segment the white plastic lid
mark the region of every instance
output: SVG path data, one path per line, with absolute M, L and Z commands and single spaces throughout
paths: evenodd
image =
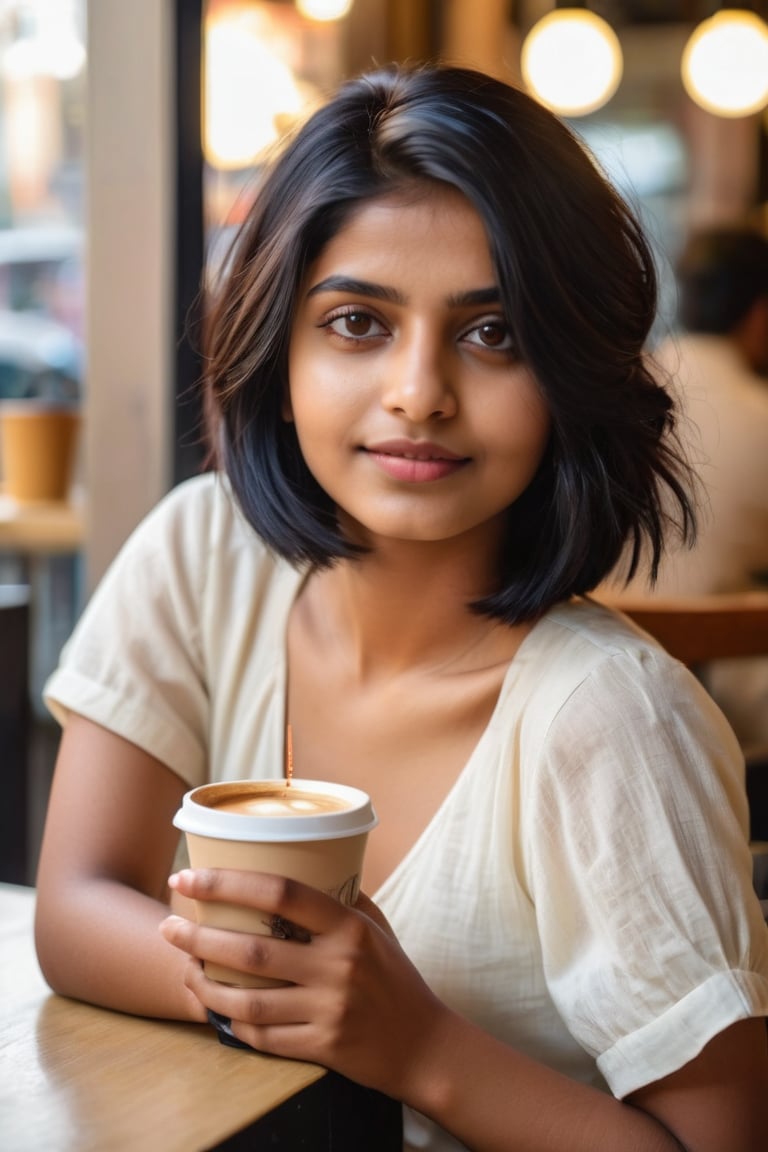
M 227 781 L 201 786 L 186 793 L 173 821 L 175 826 L 186 833 L 228 840 L 262 842 L 293 842 L 343 838 L 369 832 L 378 822 L 369 797 L 364 791 L 349 786 L 314 780 L 293 779 L 289 790 L 285 781 L 273 779 Z M 256 796 L 277 791 L 282 794 L 292 791 L 340 799 L 346 807 L 312 814 L 274 815 L 263 816 L 227 810 L 218 806 L 227 793 Z

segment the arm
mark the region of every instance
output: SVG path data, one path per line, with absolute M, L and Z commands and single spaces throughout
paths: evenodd
M 308 927 L 313 935 L 309 944 L 224 932 L 172 918 L 163 925 L 162 934 L 192 957 L 185 975 L 189 987 L 202 1003 L 234 1021 L 235 1033 L 253 1046 L 278 1055 L 318 1062 L 401 1100 L 429 1116 L 477 1152 L 681 1152 L 753 1152 L 768 1145 L 768 1117 L 764 1104 L 768 1080 L 765 1021 L 745 1020 L 723 1031 L 687 1066 L 636 1093 L 628 1104 L 567 1078 L 507 1046 L 448 1008 L 428 989 L 369 901 L 350 911 L 303 885 L 248 873 L 184 871 L 172 883 L 187 896 L 253 905 Z M 292 987 L 251 990 L 222 986 L 205 978 L 198 960 L 205 956 L 233 967 L 293 981 Z
M 74 713 L 65 728 L 55 770 L 37 880 L 36 944 L 42 970 L 52 989 L 65 995 L 131 1013 L 201 1021 L 206 1018 L 199 1001 L 184 987 L 182 956 L 162 940 L 156 928 L 169 912 L 167 883 L 178 835 L 171 822 L 185 789 L 183 781 L 160 762 L 131 743 Z
M 625 1103 L 572 1081 L 508 1049 L 460 1020 L 447 1021 L 442 1066 L 436 1065 L 434 1082 L 427 1086 L 424 1104 L 416 1105 L 479 1152 L 560 1152 L 600 1152 L 618 1148 L 625 1152 L 752 1152 L 768 1146 L 768 1121 L 764 1104 L 768 1076 L 765 1021 L 759 1018 L 738 1022 L 711 1041 L 699 1056 L 677 1072 L 632 1095 Z

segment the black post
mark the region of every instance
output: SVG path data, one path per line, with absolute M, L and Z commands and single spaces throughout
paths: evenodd
M 203 15 L 204 0 L 175 0 L 176 139 L 174 331 L 176 338 L 174 401 L 173 482 L 177 483 L 201 471 L 205 456 L 202 423 L 202 403 L 199 384 L 200 373 L 198 300 L 204 259 L 204 231 L 202 123 Z

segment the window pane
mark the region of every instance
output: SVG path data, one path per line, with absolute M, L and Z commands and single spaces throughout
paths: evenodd
M 1 0 L 0 5 L 0 397 L 35 396 L 72 400 L 80 396 L 84 369 L 83 340 L 83 179 L 85 80 L 85 0 Z

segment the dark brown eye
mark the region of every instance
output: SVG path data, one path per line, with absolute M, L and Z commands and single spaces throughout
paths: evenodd
M 464 340 L 477 347 L 495 350 L 511 351 L 513 347 L 511 335 L 506 324 L 501 320 L 489 320 L 475 326 L 465 334 Z
M 330 317 L 326 322 L 324 326 L 330 329 L 336 336 L 349 341 L 362 341 L 379 338 L 386 334 L 386 330 L 383 324 L 369 313 L 361 310 L 352 309 Z
M 483 343 L 489 346 L 496 347 L 503 343 L 506 337 L 506 333 L 504 329 L 497 325 L 493 324 L 485 324 L 479 330 L 479 336 Z
M 372 322 L 372 318 L 367 314 L 359 312 L 351 312 L 340 318 L 347 333 L 353 336 L 364 336 L 369 334 Z

